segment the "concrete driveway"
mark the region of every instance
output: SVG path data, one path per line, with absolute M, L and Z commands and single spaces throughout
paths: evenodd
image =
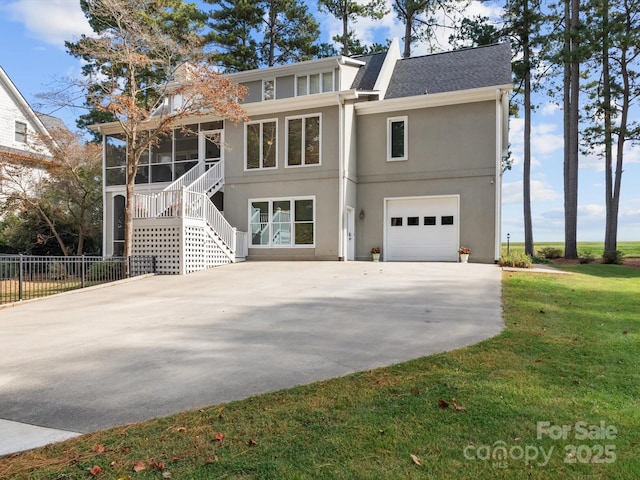
M 0 454 L 44 444 L 71 435 L 142 420 L 390 364 L 475 343 L 499 333 L 503 327 L 500 294 L 500 268 L 492 265 L 442 263 L 302 262 L 246 262 L 185 276 L 159 276 L 58 296 L 0 311 L 0 420 L 0 438 L 10 443 L 0 446 Z M 36 440 L 18 441 L 23 423 L 56 430 L 36 429 Z

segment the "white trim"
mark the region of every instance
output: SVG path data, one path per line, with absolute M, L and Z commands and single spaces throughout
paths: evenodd
M 315 194 L 306 196 L 275 197 L 259 198 L 249 198 L 247 202 L 247 209 L 248 219 L 247 223 L 248 239 L 248 247 L 260 249 L 273 248 L 316 248 L 317 218 L 317 203 Z M 290 201 L 291 221 L 291 245 L 271 245 L 272 240 L 271 227 L 273 215 L 273 203 L 279 201 Z M 313 217 L 312 221 L 313 229 L 313 244 L 295 245 L 295 202 L 301 200 L 312 200 L 313 204 Z M 251 219 L 252 215 L 251 210 L 251 206 L 253 202 L 268 202 L 269 227 L 270 232 L 268 245 L 252 245 Z M 297 222 L 300 223 L 310 223 L 308 222 Z
M 289 116 L 285 117 L 285 150 L 284 152 L 285 160 L 284 164 L 286 168 L 316 167 L 322 165 L 322 113 L 317 113 Z M 306 127 L 306 118 L 315 118 L 316 116 L 319 120 L 319 127 L 318 158 L 319 162 L 310 164 L 305 163 L 306 159 L 306 151 L 305 147 L 306 133 L 305 127 Z M 301 154 L 301 165 L 289 165 L 288 153 L 289 141 L 289 120 L 293 120 L 296 119 L 302 119 Z
M 496 89 L 503 91 L 510 91 L 513 85 L 509 85 L 486 87 L 481 88 L 423 95 L 380 100 L 376 102 L 363 102 L 355 104 L 356 111 L 361 115 L 393 112 L 398 111 L 418 109 L 485 101 L 495 101 Z
M 386 160 L 389 162 L 402 161 L 408 160 L 408 116 L 398 116 L 394 117 L 387 117 L 387 156 Z M 403 135 L 403 157 L 392 157 L 392 123 L 397 123 L 400 122 L 404 122 Z
M 244 157 L 244 163 L 243 167 L 245 172 L 254 172 L 266 170 L 273 170 L 278 168 L 278 118 L 271 118 L 269 119 L 264 119 L 246 122 L 244 124 L 244 135 L 243 139 Z M 247 129 L 249 125 L 253 125 L 255 124 L 260 124 L 260 142 L 259 146 L 260 150 L 260 158 L 259 160 L 260 166 L 256 168 L 247 168 L 247 148 L 248 142 Z M 275 123 L 276 132 L 275 133 L 275 140 L 276 144 L 275 149 L 275 166 L 271 167 L 264 167 L 263 136 L 263 123 Z
M 449 194 L 447 195 L 433 195 L 417 196 L 395 197 L 384 197 L 383 202 L 383 246 L 381 259 L 386 261 L 386 253 L 388 245 L 388 230 L 389 226 L 387 222 L 387 218 L 388 202 L 396 200 L 421 200 L 447 198 L 455 198 L 457 206 L 456 213 L 457 222 L 455 223 L 457 240 L 456 251 L 460 246 L 460 230 L 461 226 L 460 207 L 460 194 Z
M 384 99 L 389 85 L 397 62 L 401 57 L 399 42 L 397 37 L 394 37 L 390 44 L 381 68 L 375 83 L 373 89 L 380 92 L 380 100 Z

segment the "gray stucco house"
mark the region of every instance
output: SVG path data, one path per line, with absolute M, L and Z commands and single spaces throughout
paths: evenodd
M 243 105 L 251 121 L 237 125 L 212 117 L 200 116 L 150 152 L 138 168 L 134 238 L 135 254 L 157 254 L 159 269 L 167 273 L 186 273 L 217 264 L 245 259 L 320 260 L 370 260 L 372 247 L 381 247 L 383 261 L 458 261 L 459 246 L 470 247 L 472 261 L 491 263 L 499 259 L 502 161 L 507 153 L 509 96 L 511 89 L 510 46 L 502 44 L 402 59 L 396 40 L 385 53 L 354 57 L 340 56 L 231 74 L 232 79 L 249 89 Z M 105 146 L 105 206 L 104 251 L 107 256 L 121 252 L 123 236 L 124 184 L 124 145 L 113 126 L 102 126 Z

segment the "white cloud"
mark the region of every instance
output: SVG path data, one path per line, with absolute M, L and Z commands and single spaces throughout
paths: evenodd
M 541 112 L 543 116 L 548 116 L 553 115 L 557 112 L 561 110 L 561 108 L 559 104 L 555 102 L 548 102 L 540 108 L 540 112 Z
M 604 147 L 601 145 L 597 145 L 587 154 L 582 154 L 579 159 L 579 168 L 594 170 L 599 172 L 603 172 L 605 168 L 604 155 Z M 626 142 L 624 151 L 623 166 L 624 171 L 624 166 L 632 164 L 640 164 L 640 145 Z M 614 143 L 613 162 L 613 168 L 615 172 L 616 152 L 616 146 Z
M 29 36 L 43 41 L 60 48 L 64 48 L 64 41 L 69 40 L 74 40 L 82 34 L 90 34 L 92 31 L 80 8 L 79 1 L 75 0 L 15 0 L 1 7 L 0 11 L 6 12 L 11 20 L 23 24 Z
M 561 198 L 561 194 L 557 192 L 549 185 L 543 181 L 537 180 L 533 180 L 530 182 L 531 186 L 531 198 L 532 202 L 539 202 L 556 200 Z M 513 204 L 522 203 L 523 199 L 523 181 L 517 181 L 510 183 L 504 183 L 502 189 L 503 204 Z

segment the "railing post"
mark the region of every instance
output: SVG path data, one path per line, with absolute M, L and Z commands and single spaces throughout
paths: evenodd
M 184 185 L 182 188 L 181 200 L 180 204 L 181 208 L 181 212 L 180 216 L 184 219 L 185 218 L 187 195 L 187 189 Z
M 86 267 L 85 259 L 85 256 L 83 253 L 81 260 L 81 288 L 85 288 Z
M 128 268 L 129 273 L 128 277 L 132 277 L 133 276 L 132 274 L 133 270 L 132 269 L 133 265 L 132 256 L 128 256 L 130 257 L 127 257 L 127 261 L 129 265 L 129 270 Z
M 19 266 L 19 296 L 18 300 L 22 302 L 23 296 L 23 288 L 24 274 L 23 270 L 24 266 L 24 261 L 23 256 L 24 255 L 20 254 L 19 259 L 20 259 Z

